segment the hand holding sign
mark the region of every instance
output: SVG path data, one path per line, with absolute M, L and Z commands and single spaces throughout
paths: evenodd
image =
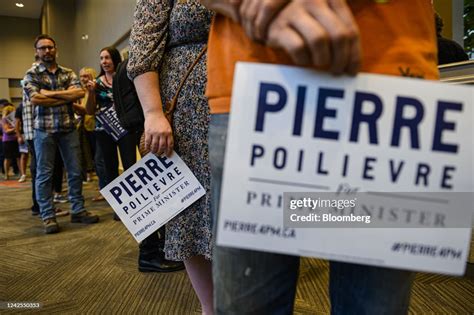
M 361 51 L 359 40 L 359 30 L 352 14 L 346 2 L 341 0 L 328 1 L 312 0 L 293 0 L 287 5 L 270 24 L 267 41 L 270 46 L 282 49 L 288 53 L 297 65 L 313 65 L 319 67 L 328 67 L 328 70 L 335 74 L 349 73 L 354 75 L 358 70 L 360 65 Z
M 150 113 L 145 113 L 144 151 L 150 151 L 159 155 L 165 154 L 168 158 L 172 154 L 174 145 L 173 133 L 172 128 L 169 122 L 166 118 L 163 112 L 154 112 Z

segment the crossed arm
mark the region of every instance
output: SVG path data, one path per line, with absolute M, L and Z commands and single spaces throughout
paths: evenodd
M 324 67 L 334 74 L 355 74 L 359 69 L 360 65 L 361 53 L 358 28 L 350 9 L 345 0 L 210 0 L 201 0 L 202 4 L 215 11 L 231 18 L 242 26 L 248 36 L 253 40 L 258 41 L 270 47 L 284 50 L 297 65 Z
M 52 107 L 68 103 L 73 102 L 81 98 L 85 95 L 84 91 L 80 88 L 74 87 L 70 87 L 69 89 L 61 91 L 53 91 L 49 90 L 41 89 L 39 93 L 34 94 L 31 99 L 31 104 L 36 105 L 48 107 Z

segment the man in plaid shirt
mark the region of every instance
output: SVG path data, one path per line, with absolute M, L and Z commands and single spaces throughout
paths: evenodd
M 56 44 L 50 35 L 38 35 L 34 43 L 36 53 L 39 58 L 39 63 L 27 71 L 24 81 L 24 89 L 33 107 L 33 115 L 34 143 L 37 166 L 37 173 L 35 186 L 36 190 L 36 196 L 40 209 L 40 213 L 44 223 L 46 233 L 57 233 L 59 230 L 54 209 L 52 190 L 52 177 L 54 165 L 56 146 L 58 146 L 64 161 L 67 174 L 69 190 L 68 194 L 72 209 L 71 222 L 76 223 L 95 223 L 99 221 L 99 217 L 90 213 L 84 209 L 84 199 L 82 195 L 82 185 L 81 168 L 79 160 L 80 148 L 78 135 L 74 123 L 74 115 L 72 103 L 84 96 L 84 92 L 81 88 L 78 78 L 72 70 L 61 66 L 56 63 Z

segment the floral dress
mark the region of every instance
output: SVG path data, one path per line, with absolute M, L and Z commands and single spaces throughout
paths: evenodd
M 108 109 L 114 106 L 113 94 L 113 90 L 111 86 L 107 86 L 100 78 L 96 78 L 96 100 L 97 106 L 96 110 L 98 111 Z M 104 130 L 101 123 L 96 118 L 96 129 L 97 131 Z
M 159 75 L 161 94 L 163 104 L 172 99 L 182 78 L 207 42 L 212 13 L 200 4 L 198 0 L 140 0 L 137 5 L 130 41 L 130 57 L 128 65 L 128 74 L 132 78 L 149 71 L 157 71 Z M 204 55 L 195 67 L 181 90 L 176 107 L 172 126 L 175 145 L 175 150 L 192 171 L 208 193 L 166 224 L 165 253 L 167 259 L 181 261 L 196 255 L 202 255 L 211 260 L 212 238 L 212 227 L 210 207 L 210 170 L 208 156 L 208 125 L 210 117 L 207 99 L 204 94 L 206 83 L 206 56 Z

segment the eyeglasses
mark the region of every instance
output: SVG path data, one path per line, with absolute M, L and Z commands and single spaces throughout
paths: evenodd
M 37 47 L 36 49 L 41 51 L 52 50 L 53 50 L 57 47 L 53 46 L 39 46 L 41 47 Z

